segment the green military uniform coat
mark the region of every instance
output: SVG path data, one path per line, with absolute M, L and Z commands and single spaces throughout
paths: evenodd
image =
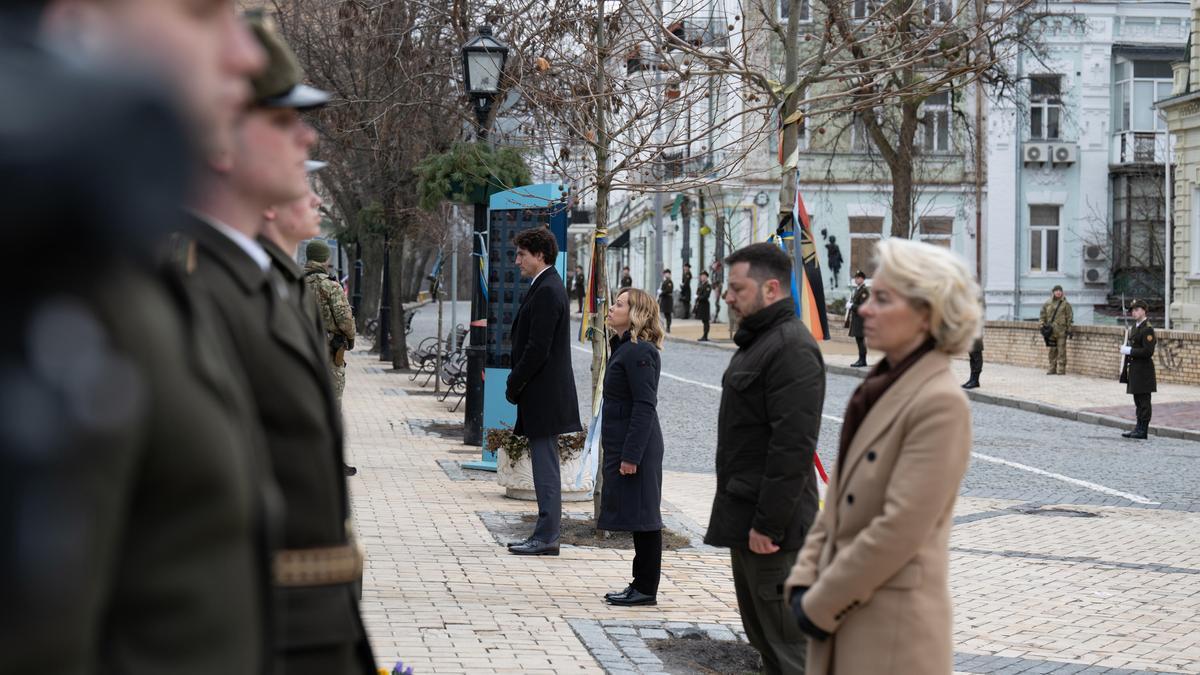
M 0 625 L 0 672 L 161 675 L 260 674 L 269 650 L 265 633 L 270 520 L 279 507 L 253 418 L 253 402 L 239 373 L 228 368 L 228 343 L 203 299 L 190 294 L 171 271 L 158 272 L 132 265 L 111 265 L 85 289 L 55 291 L 77 319 L 71 334 L 58 336 L 77 356 L 90 353 L 90 367 L 64 371 L 62 385 L 75 393 L 61 403 L 62 417 L 54 421 L 58 442 L 40 452 L 0 452 L 0 508 L 26 536 L 0 547 L 0 597 L 5 598 Z
M 1129 330 L 1128 341 L 1132 353 L 1125 355 L 1121 380 L 1127 382 L 1127 394 L 1146 394 L 1156 392 L 1156 374 L 1153 358 L 1156 342 L 1155 331 L 1147 319 Z
M 196 244 L 196 264 L 190 281 L 212 300 L 233 343 L 238 358 L 235 365 L 245 372 L 258 405 L 259 419 L 286 509 L 281 545 L 286 549 L 341 546 L 349 543 L 349 502 L 343 473 L 343 441 L 340 417 L 330 386 L 324 344 L 293 296 L 294 287 L 275 269 L 266 274 L 237 244 L 211 226 L 197 220 L 192 228 Z M 356 591 L 351 583 L 318 586 L 274 588 L 277 611 L 273 644 L 277 655 L 285 658 L 300 651 L 353 649 L 354 670 L 305 669 L 303 660 L 292 657 L 289 675 L 339 675 L 343 672 L 375 675 L 374 665 L 360 616 Z

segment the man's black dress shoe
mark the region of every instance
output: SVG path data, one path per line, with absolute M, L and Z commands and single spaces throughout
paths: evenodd
M 972 389 L 977 388 L 980 386 L 977 380 L 973 379 L 969 379 L 967 382 L 962 385 L 962 389 Z
M 526 538 L 520 541 L 510 542 L 506 544 L 508 549 L 512 549 L 513 547 L 523 545 L 527 543 L 532 539 Z
M 606 601 L 610 604 L 618 606 L 630 606 L 657 605 L 656 596 L 645 594 L 635 589 L 630 588 L 627 594 L 613 597 L 606 597 Z
M 850 363 L 850 367 L 866 367 L 868 363 L 864 360 L 858 360 L 851 364 Z
M 559 544 L 549 544 L 532 539 L 529 541 L 513 546 L 508 550 L 515 555 L 545 555 L 558 556 L 560 551 Z
M 632 585 L 628 585 L 624 590 L 607 593 L 604 596 L 606 600 L 610 600 L 614 598 L 621 598 L 626 597 L 634 590 Z

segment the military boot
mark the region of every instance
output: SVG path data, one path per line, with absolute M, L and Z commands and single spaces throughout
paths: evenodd
M 1148 438 L 1148 425 L 1139 424 L 1128 438 L 1135 439 L 1144 440 Z

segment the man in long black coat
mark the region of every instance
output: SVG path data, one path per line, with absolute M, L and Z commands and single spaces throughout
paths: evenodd
M 1152 414 L 1151 396 L 1156 390 L 1156 374 L 1153 358 L 1156 342 L 1154 331 L 1146 317 L 1147 305 L 1143 300 L 1135 300 L 1131 305 L 1131 312 L 1136 324 L 1129 332 L 1126 346 L 1122 346 L 1121 352 L 1125 357 L 1120 380 L 1127 383 L 1127 393 L 1133 394 L 1136 410 L 1136 429 L 1121 434 L 1126 438 L 1146 439 Z
M 738 348 L 723 376 L 717 436 L 716 468 L 717 488 L 704 543 L 730 548 L 732 569 L 739 608 L 748 640 L 762 654 L 765 673 L 804 673 L 805 640 L 784 606 L 783 585 L 819 508 L 814 463 L 825 389 L 824 365 L 819 346 L 796 314 L 790 293 L 791 257 L 770 243 L 757 243 L 740 249 L 726 259 L 729 271 L 726 301 L 742 318 L 734 338 Z
M 514 433 L 528 437 L 539 513 L 534 531 L 529 539 L 510 546 L 510 552 L 520 555 L 558 555 L 561 517 L 561 479 L 557 436 L 581 430 L 570 350 L 570 307 L 563 281 L 553 266 L 558 254 L 557 241 L 548 229 L 539 227 L 520 232 L 514 239 L 517 250 L 516 261 L 523 277 L 533 280 L 519 308 L 513 327 L 512 369 L 506 384 L 506 398 L 518 407 Z

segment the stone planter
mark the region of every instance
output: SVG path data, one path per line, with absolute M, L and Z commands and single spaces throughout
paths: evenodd
M 523 453 L 515 463 L 511 461 L 506 451 L 500 448 L 497 454 L 497 484 L 505 488 L 505 496 L 510 498 L 531 501 L 536 501 L 532 470 L 532 463 L 528 453 Z M 591 500 L 595 482 L 595 475 L 589 470 L 584 468 L 585 452 L 576 452 L 573 457 L 561 463 L 560 467 L 562 502 L 582 502 Z M 582 469 L 585 473 L 578 488 L 575 484 L 575 479 Z

